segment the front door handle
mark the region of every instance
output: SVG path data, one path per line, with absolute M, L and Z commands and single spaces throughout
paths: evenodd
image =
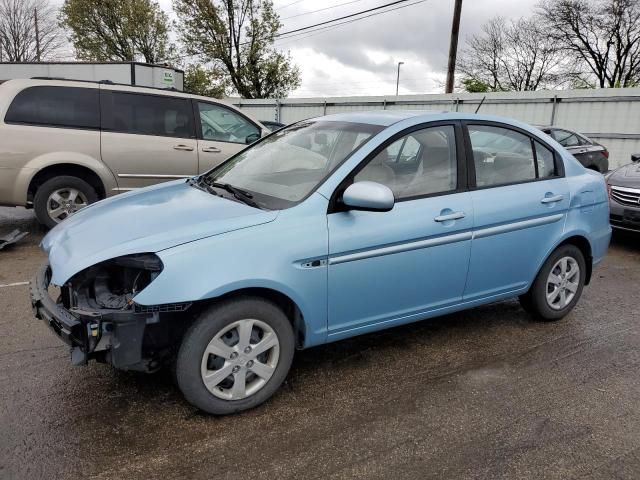
M 542 204 L 556 203 L 562 201 L 564 197 L 563 195 L 554 195 L 556 196 L 552 196 L 544 197 L 541 201 Z
M 209 153 L 220 153 L 221 151 L 222 150 L 216 147 L 203 147 L 202 150 L 202 152 Z
M 466 216 L 464 212 L 451 212 L 453 213 L 442 215 L 436 216 L 434 219 L 435 222 L 443 222 L 461 219 L 465 217 Z
M 176 150 L 185 151 L 193 151 L 194 149 L 194 147 L 192 146 L 181 144 L 177 145 L 176 144 L 173 148 Z

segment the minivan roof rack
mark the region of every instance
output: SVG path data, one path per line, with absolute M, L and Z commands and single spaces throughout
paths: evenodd
M 166 88 L 155 87 L 140 85 L 134 85 L 126 83 L 117 83 L 107 79 L 101 80 L 89 80 L 68 78 L 62 77 L 40 76 L 34 76 L 29 79 L 38 80 L 51 80 L 60 81 L 79 82 L 97 84 L 124 86 L 156 90 L 165 91 L 174 91 L 180 93 L 186 93 L 175 88 L 174 86 Z

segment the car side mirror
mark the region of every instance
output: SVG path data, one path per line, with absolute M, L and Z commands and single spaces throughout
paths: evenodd
M 368 181 L 355 182 L 347 188 L 343 194 L 342 199 L 343 204 L 352 210 L 372 211 L 383 212 L 389 211 L 394 207 L 395 199 L 392 190 L 388 187 L 379 183 Z
M 253 143 L 261 138 L 261 135 L 258 133 L 254 133 L 246 136 L 245 142 L 246 144 L 250 144 Z
M 631 157 L 632 162 L 636 163 L 640 162 L 640 153 L 636 154 L 632 154 Z

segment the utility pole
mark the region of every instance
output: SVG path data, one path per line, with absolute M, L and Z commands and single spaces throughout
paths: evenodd
M 39 30 L 38 21 L 37 8 L 34 8 L 34 17 L 35 29 L 36 51 L 36 57 L 37 63 L 41 61 L 40 41 Z
M 454 85 L 454 78 L 456 61 L 458 42 L 460 21 L 462 4 L 462 0 L 455 0 L 453 19 L 451 33 L 450 45 L 445 93 L 452 93 Z
M 397 69 L 397 73 L 396 92 L 396 96 L 398 96 L 399 90 L 399 82 L 400 70 L 400 66 L 405 63 L 403 62 L 398 62 Z

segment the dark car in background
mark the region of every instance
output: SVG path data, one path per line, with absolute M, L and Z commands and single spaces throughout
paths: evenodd
M 597 171 L 604 174 L 609 170 L 609 152 L 604 146 L 590 139 L 582 134 L 562 128 L 544 126 L 539 127 L 542 131 L 550 136 L 564 147 L 587 168 Z
M 272 132 L 279 130 L 287 125 L 285 124 L 280 122 L 274 121 L 261 121 L 262 125 L 264 126 Z
M 616 229 L 636 232 L 640 233 L 640 154 L 632 155 L 632 162 L 613 171 L 606 176 L 607 186 L 609 192 L 610 204 L 610 225 Z

